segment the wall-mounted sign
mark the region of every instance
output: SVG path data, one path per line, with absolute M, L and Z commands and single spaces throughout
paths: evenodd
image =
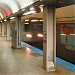
M 64 27 L 75 27 L 75 23 L 64 23 Z
M 46 43 L 47 41 L 47 32 L 45 30 L 43 33 L 43 43 Z

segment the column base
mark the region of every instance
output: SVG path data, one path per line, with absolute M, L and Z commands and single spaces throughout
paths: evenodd
M 19 46 L 15 48 L 21 49 L 23 47 Z
M 6 39 L 6 41 L 11 41 L 11 39 Z
M 12 45 L 12 48 L 17 49 L 21 49 L 22 47 L 17 46 L 19 47 L 13 47 Z
M 54 71 L 55 71 L 55 66 L 53 62 L 54 61 L 48 61 L 47 64 L 47 71 L 46 69 L 47 72 Z
M 2 35 L 2 37 L 5 37 L 5 35 Z

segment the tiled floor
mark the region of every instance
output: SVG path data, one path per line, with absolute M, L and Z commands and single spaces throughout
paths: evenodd
M 39 54 L 35 53 L 28 48 L 26 47 L 27 48 L 17 49 L 12 49 L 11 47 L 11 43 L 10 42 L 6 42 L 5 38 L 1 37 L 0 38 L 0 75 L 75 75 L 75 74 L 74 74 L 70 71 L 61 66 L 57 65 L 56 67 L 56 71 L 55 72 L 51 72 L 47 73 L 47 72 L 43 70 L 43 56 Z

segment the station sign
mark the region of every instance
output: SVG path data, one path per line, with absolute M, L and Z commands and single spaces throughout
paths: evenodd
M 57 23 L 58 27 L 63 28 L 73 27 L 74 28 L 75 27 L 75 23 Z
M 66 23 L 65 22 L 64 27 L 75 27 L 75 23 Z

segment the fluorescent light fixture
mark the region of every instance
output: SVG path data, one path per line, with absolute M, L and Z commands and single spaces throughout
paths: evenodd
M 37 34 L 38 37 L 43 37 L 43 34 Z
M 25 20 L 26 22 L 30 20 L 28 19 Z
M 25 13 L 22 15 L 27 15 L 32 14 L 37 12 L 35 11 L 30 11 Z
M 31 22 L 36 22 L 40 20 L 38 20 L 31 20 Z
M 23 23 L 26 24 L 30 24 L 28 23 Z
M 6 19 L 3 21 L 8 21 Z
M 9 19 L 14 19 L 16 17 L 12 17 Z
M 0 13 L 1 18 L 3 19 L 3 15 Z
M 1 20 L 0 22 L 2 22 Z
M 26 37 L 31 38 L 33 36 L 30 34 L 26 34 Z
M 40 22 L 43 22 L 43 20 L 40 20 Z
M 62 35 L 67 35 L 65 34 L 59 34 Z
M 75 34 L 69 34 L 71 35 L 75 35 Z

